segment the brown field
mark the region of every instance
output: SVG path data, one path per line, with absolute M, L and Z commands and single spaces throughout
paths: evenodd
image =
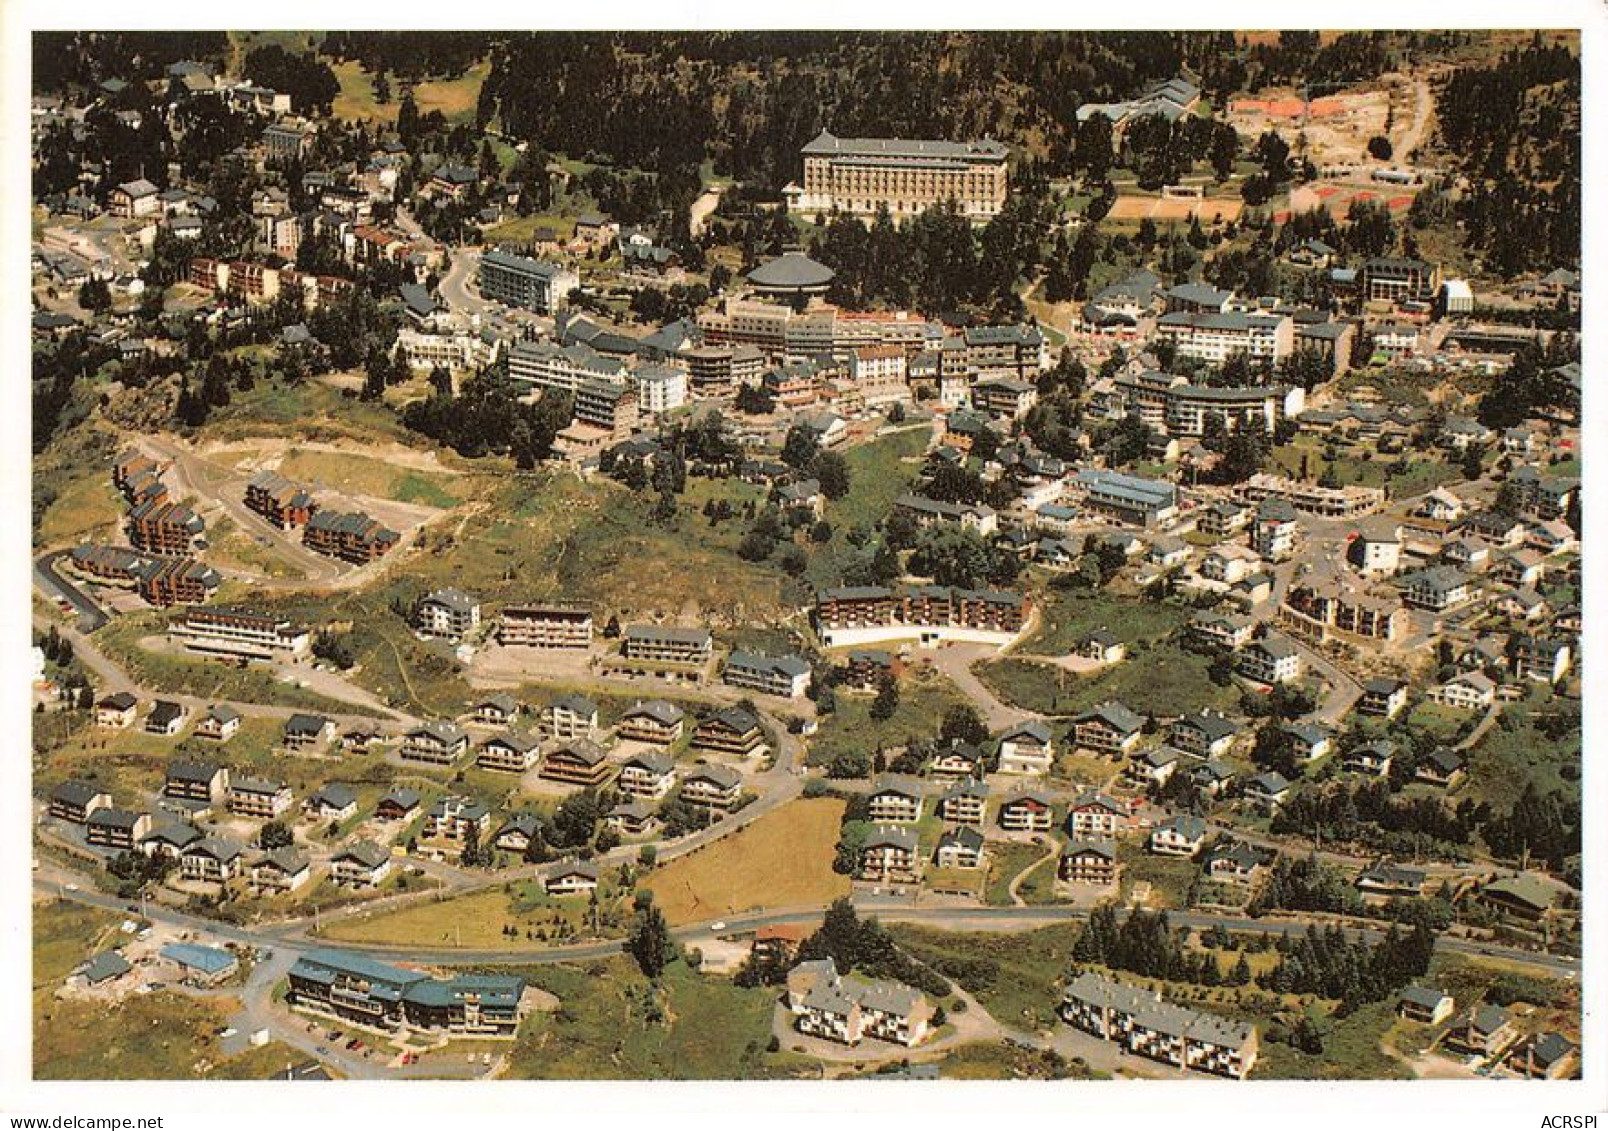
M 822 798 L 792 801 L 730 837 L 670 863 L 643 881 L 672 926 L 758 908 L 824 903 L 849 892 L 849 879 L 831 870 L 844 801 Z
M 1150 195 L 1121 195 L 1114 203 L 1108 215 L 1112 221 L 1137 223 L 1146 218 L 1161 222 L 1183 222 L 1197 214 L 1204 225 L 1220 221 L 1228 224 L 1237 221 L 1244 208 L 1244 201 L 1238 197 L 1221 197 L 1202 200 L 1180 199 L 1167 199 Z

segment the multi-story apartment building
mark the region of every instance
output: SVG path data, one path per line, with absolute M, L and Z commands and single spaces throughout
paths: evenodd
M 802 695 L 808 690 L 811 680 L 811 669 L 809 663 L 797 656 L 769 656 L 743 650 L 735 650 L 728 659 L 722 673 L 722 680 L 729 685 L 768 694 L 794 698 Z
M 982 223 L 1001 211 L 1008 191 L 1007 147 L 991 138 L 976 142 L 866 138 L 840 138 L 825 130 L 802 149 L 803 185 L 789 184 L 783 191 L 791 211 L 810 213 L 840 212 L 871 217 L 884 207 L 896 218 L 908 217 L 953 200 L 968 219 Z
M 824 644 L 829 647 L 914 638 L 927 645 L 949 640 L 1002 644 L 1015 639 L 1026 621 L 1029 605 L 1025 594 L 1008 591 L 978 591 L 936 586 L 899 591 L 873 586 L 826 590 L 817 595 L 815 618 Z
M 579 276 L 565 267 L 494 249 L 486 252 L 480 258 L 476 282 L 483 298 L 512 306 L 526 308 L 541 314 L 552 314 L 564 305 L 570 292 L 579 287 Z
M 1358 278 L 1361 297 L 1366 301 L 1383 301 L 1392 303 L 1413 302 L 1431 303 L 1440 287 L 1441 275 L 1439 268 L 1421 260 L 1404 258 L 1376 257 L 1364 260 Z
M 1240 489 L 1244 499 L 1255 502 L 1271 497 L 1282 498 L 1298 510 L 1330 518 L 1350 518 L 1360 516 L 1383 507 L 1386 493 L 1380 488 L 1356 486 L 1328 488 L 1261 472 L 1253 475 Z
M 712 652 L 712 637 L 707 629 L 649 625 L 627 625 L 622 636 L 622 656 L 629 660 L 654 663 L 707 664 Z
M 681 407 L 686 403 L 688 392 L 688 372 L 683 368 L 668 366 L 642 366 L 634 372 L 639 413 L 654 416 L 669 412 Z
M 400 748 L 400 755 L 403 759 L 441 765 L 450 765 L 467 751 L 469 742 L 468 735 L 458 723 L 447 721 L 429 721 L 405 733 Z
M 593 616 L 590 610 L 581 606 L 558 604 L 521 604 L 505 606 L 501 611 L 498 626 L 498 640 L 502 645 L 545 648 L 585 648 L 590 646 L 593 636 Z
M 378 559 L 395 547 L 401 539 L 399 534 L 361 512 L 346 513 L 319 509 L 307 522 L 303 537 L 304 544 L 317 552 L 359 565 L 367 564 Z
M 270 820 L 289 810 L 293 799 L 289 786 L 281 782 L 246 776 L 236 776 L 231 779 L 228 790 L 228 809 L 233 814 L 257 819 Z
M 1082 973 L 1069 984 L 1060 1007 L 1061 1017 L 1070 1025 L 1108 1041 L 1119 1044 L 1129 1052 L 1183 1068 L 1239 1079 L 1246 1079 L 1256 1062 L 1259 1044 L 1257 1028 L 1170 1004 L 1156 993 L 1119 983 L 1092 973 Z
M 1160 316 L 1155 329 L 1161 339 L 1173 343 L 1177 356 L 1219 366 L 1238 353 L 1255 362 L 1279 364 L 1292 352 L 1294 345 L 1294 321 L 1287 315 L 1255 314 L 1236 311 L 1218 312 L 1177 311 Z
M 242 608 L 220 607 L 191 609 L 170 624 L 169 635 L 189 650 L 208 654 L 269 661 L 298 660 L 310 651 L 311 635 L 307 628 L 293 624 L 288 618 L 253 612 Z
M 655 700 L 644 703 L 637 703 L 623 714 L 617 728 L 618 738 L 661 746 L 670 746 L 680 739 L 685 727 L 685 716 L 681 708 L 662 700 Z
M 478 628 L 481 620 L 480 604 L 473 596 L 454 588 L 446 588 L 425 593 L 415 603 L 412 613 L 412 621 L 416 630 L 427 635 L 458 640 Z
M 259 471 L 248 483 L 245 498 L 246 506 L 279 527 L 286 530 L 306 524 L 317 509 L 317 504 L 310 493 L 303 487 L 270 470 Z
M 1080 495 L 1085 509 L 1127 524 L 1150 528 L 1168 523 L 1176 516 L 1179 500 L 1176 486 L 1165 481 L 1148 479 L 1097 468 L 1082 468 L 1069 485 Z
M 524 979 L 510 975 L 467 974 L 439 980 L 417 971 L 390 966 L 360 955 L 328 949 L 315 949 L 302 954 L 290 970 L 287 1001 L 291 1008 L 391 1032 L 414 1031 L 486 1038 L 513 1038 L 523 1016 Z
M 205 528 L 204 520 L 186 505 L 162 500 L 148 499 L 134 505 L 127 514 L 127 530 L 130 541 L 137 548 L 148 553 L 179 556 L 189 554 L 198 538 L 203 535 Z

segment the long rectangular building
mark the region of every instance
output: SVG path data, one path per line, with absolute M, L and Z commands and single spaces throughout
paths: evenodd
M 823 590 L 817 597 L 815 615 L 818 631 L 825 646 L 862 645 L 884 641 L 915 638 L 926 646 L 949 640 L 995 644 L 1013 642 L 1026 622 L 1030 602 L 1023 594 L 1011 591 L 979 591 L 937 586 L 923 587 L 898 592 L 884 587 L 868 586 Z
M 480 258 L 476 282 L 483 298 L 545 314 L 551 314 L 563 306 L 569 293 L 579 287 L 579 276 L 574 272 L 561 266 L 494 249 L 486 252 Z
M 523 1016 L 524 979 L 511 975 L 466 974 L 444 979 L 382 963 L 358 954 L 320 948 L 304 953 L 290 969 L 288 1001 L 291 1007 L 387 1031 L 417 1031 L 489 1038 L 513 1038 Z
M 810 213 L 838 212 L 871 216 L 884 206 L 897 220 L 953 200 L 967 218 L 980 223 L 1000 213 L 1008 193 L 1007 146 L 991 139 L 973 142 L 871 138 L 839 138 L 825 130 L 802 149 L 803 185 L 788 185 L 784 190 L 790 211 Z
M 1061 1017 L 1070 1025 L 1121 1046 L 1128 1052 L 1182 1068 L 1238 1079 L 1246 1078 L 1256 1063 L 1259 1044 L 1257 1028 L 1166 1002 L 1159 994 L 1117 982 L 1089 972 L 1078 975 L 1067 988 L 1061 1006 Z
M 259 613 L 241 608 L 221 607 L 192 609 L 169 625 L 169 636 L 189 650 L 207 654 L 259 660 L 297 660 L 308 653 L 312 636 L 307 628 L 295 625 L 287 618 Z
M 498 640 L 502 645 L 544 648 L 585 648 L 590 646 L 594 634 L 593 615 L 589 609 L 580 606 L 557 604 L 546 605 L 523 604 L 505 606 L 501 612 L 498 630 Z
M 349 513 L 319 510 L 307 523 L 303 538 L 305 546 L 318 552 L 360 565 L 375 561 L 396 546 L 401 536 L 361 512 Z
M 1133 525 L 1148 528 L 1167 523 L 1175 517 L 1178 507 L 1178 492 L 1176 486 L 1168 482 L 1143 478 L 1097 468 L 1085 468 L 1078 472 L 1071 485 L 1081 493 L 1084 509 Z

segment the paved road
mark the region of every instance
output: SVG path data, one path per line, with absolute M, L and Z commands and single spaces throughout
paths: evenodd
M 56 550 L 38 556 L 33 563 L 34 582 L 51 600 L 66 600 L 78 614 L 78 629 L 85 633 L 93 633 L 109 622 L 110 616 L 87 592 L 58 572 L 55 567 L 58 560 L 70 554 L 69 550 Z
M 181 493 L 188 493 L 200 500 L 216 502 L 245 534 L 269 543 L 305 576 L 290 584 L 312 587 L 333 582 L 351 569 L 337 560 L 314 552 L 289 534 L 265 520 L 244 504 L 245 478 L 235 469 L 216 464 L 169 439 L 148 436 L 143 439 L 144 445 L 171 463 L 171 472 Z

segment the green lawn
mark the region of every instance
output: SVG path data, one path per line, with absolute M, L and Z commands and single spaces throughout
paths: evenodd
M 988 878 L 984 896 L 986 904 L 998 906 L 1010 906 L 1013 902 L 1009 894 L 1010 884 L 1024 869 L 1042 859 L 1048 852 L 1047 846 L 1013 842 L 1001 842 L 989 846 Z M 1042 864 L 1044 871 L 1054 872 L 1054 861 Z
M 897 923 L 888 928 L 905 952 L 951 978 L 975 998 L 1002 1024 L 1035 1029 L 1055 1024 L 1054 1010 L 1060 999 L 1061 982 L 1081 927 L 1074 925 L 1058 925 L 1020 933 L 947 932 Z
M 1025 652 L 1058 655 L 1067 653 L 1084 637 L 1097 630 L 1108 630 L 1131 647 L 1140 642 L 1154 642 L 1171 634 L 1187 622 L 1189 613 L 1176 605 L 1121 597 L 1109 591 L 1086 592 L 1049 588 L 1043 595 L 1041 612 L 1042 626 L 1038 634 L 1022 645 Z
M 1135 710 L 1164 716 L 1194 713 L 1206 707 L 1223 708 L 1233 703 L 1238 696 L 1234 688 L 1215 685 L 1208 677 L 1209 660 L 1169 642 L 1131 653 L 1125 661 L 1088 676 L 1080 676 L 1046 663 L 1009 658 L 976 666 L 975 672 L 1001 699 L 1016 706 L 1044 714 L 1069 715 L 1080 713 L 1107 699 L 1119 699 Z
M 169 615 L 155 611 L 121 616 L 96 635 L 96 644 L 142 686 L 205 697 L 268 704 L 334 713 L 350 712 L 353 706 L 282 681 L 260 667 L 234 668 L 224 664 L 174 653 L 150 651 L 138 646 L 140 638 L 164 633 Z
M 678 962 L 667 969 L 659 987 L 647 981 L 629 959 L 617 958 L 586 965 L 543 965 L 519 970 L 534 985 L 559 997 L 561 1005 L 555 1012 L 534 1014 L 523 1028 L 511 1056 L 509 1077 L 525 1079 L 752 1079 L 801 1075 L 809 1063 L 789 1053 L 765 1053 L 777 991 L 766 988 L 742 989 L 721 978 L 701 976 Z
M 955 1047 L 938 1062 L 942 1079 L 970 1080 L 1069 1079 L 1108 1079 L 1104 1074 L 1095 1072 L 1078 1059 L 1070 1062 L 1052 1060 L 1046 1054 L 1003 1044 L 976 1042 Z
M 1579 798 L 1582 745 L 1582 735 L 1578 729 L 1560 739 L 1549 738 L 1536 727 L 1534 710 L 1520 703 L 1506 708 L 1503 717 L 1471 751 L 1466 793 L 1480 800 L 1490 802 L 1499 812 L 1512 806 L 1531 785 L 1543 794 L 1562 789 L 1572 797 Z M 1554 709 L 1543 705 L 1542 711 Z
M 1393 999 L 1362 1006 L 1344 1019 L 1328 1018 L 1329 1030 L 1323 1039 L 1324 1051 L 1317 1055 L 1305 1054 L 1286 1044 L 1263 1040 L 1253 1077 L 1259 1079 L 1409 1079 L 1414 1076 L 1400 1061 L 1381 1050 L 1380 1043 L 1396 1023 Z
M 1124 841 L 1118 843 L 1118 858 L 1123 867 L 1122 878 L 1122 897 L 1125 902 L 1136 884 L 1147 883 L 1151 886 L 1150 906 L 1181 909 L 1187 906 L 1188 892 L 1199 871 L 1199 866 L 1191 860 L 1179 858 L 1158 856 L 1146 851 L 1142 843 Z
M 900 683 L 900 696 L 897 708 L 891 717 L 881 720 L 871 718 L 870 711 L 873 701 L 869 696 L 836 694 L 834 711 L 821 717 L 818 731 L 809 741 L 809 765 L 827 765 L 841 753 L 852 751 L 871 753 L 878 748 L 890 749 L 904 744 L 912 738 L 921 739 L 935 737 L 946 710 L 968 701 L 948 679 L 930 668 L 923 667 L 907 673 Z
M 855 554 L 846 537 L 855 526 L 871 528 L 888 515 L 896 498 L 908 492 L 921 467 L 920 457 L 930 440 L 930 430 L 923 426 L 885 436 L 847 450 L 844 455 L 850 470 L 850 490 L 844 497 L 827 503 L 823 516 L 835 531 L 830 542 L 809 547 L 810 562 L 806 577 L 815 586 L 828 586 L 840 583 L 843 575 L 843 564 Z

